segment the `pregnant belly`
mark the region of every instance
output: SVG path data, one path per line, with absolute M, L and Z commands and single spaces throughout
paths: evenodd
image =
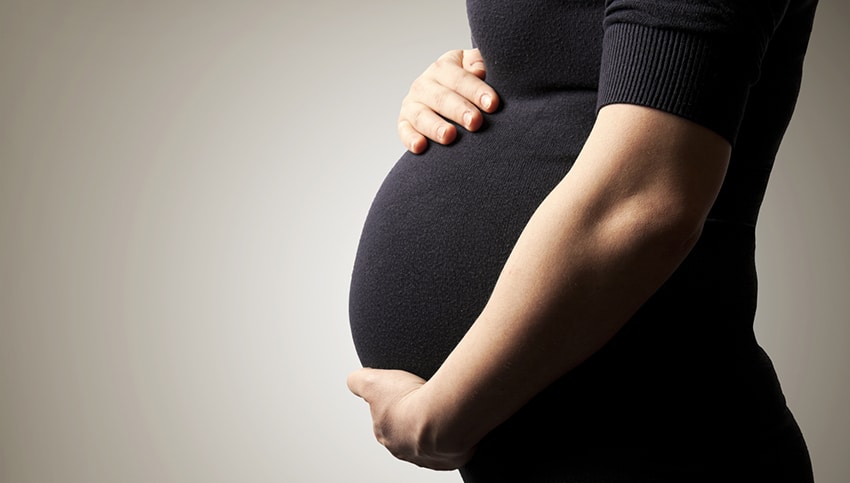
M 573 93 L 560 99 L 505 103 L 503 111 L 488 118 L 487 125 L 480 133 L 467 134 L 450 147 L 434 145 L 423 155 L 404 154 L 391 171 L 376 196 L 365 223 L 355 261 L 350 291 L 350 322 L 355 347 L 364 367 L 403 369 L 429 379 L 464 334 L 485 305 L 500 272 L 514 244 L 533 211 L 569 169 L 593 121 L 595 93 Z

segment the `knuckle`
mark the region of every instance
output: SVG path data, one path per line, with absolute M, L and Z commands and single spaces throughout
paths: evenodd
M 419 78 L 425 78 L 434 77 L 441 69 L 443 65 L 444 61 L 442 58 L 438 58 L 438 59 L 429 64 L 428 66 Z
M 410 130 L 409 123 L 408 121 L 402 119 L 398 121 L 397 126 L 397 131 L 399 136 L 403 139 L 406 137 Z
M 421 98 L 424 92 L 426 92 L 426 87 L 427 83 L 422 79 L 418 77 L 411 85 L 405 100 L 409 101 L 413 99 Z
M 424 110 L 420 109 L 414 109 L 408 117 L 412 125 L 416 126 L 421 124 L 425 114 Z
M 442 74 L 442 72 L 446 70 L 447 64 L 447 60 L 440 58 L 431 64 L 431 71 L 433 75 L 438 76 Z
M 438 57 L 437 61 L 453 60 L 457 58 L 464 53 L 462 49 L 450 49 Z
M 436 108 L 442 108 L 448 104 L 451 92 L 446 90 L 439 90 L 433 94 L 433 101 Z
M 413 110 L 413 106 L 412 102 L 406 101 L 402 103 L 399 113 L 399 121 L 405 120 L 410 118 Z
M 459 50 L 453 50 L 446 53 L 441 56 L 435 61 L 431 64 L 436 69 L 434 70 L 443 71 L 447 69 L 458 68 L 461 64 L 459 58 L 461 51 Z
M 437 135 L 438 131 L 439 121 L 430 116 L 428 111 L 424 110 L 418 110 L 413 115 L 411 120 L 411 125 L 414 130 L 432 138 Z

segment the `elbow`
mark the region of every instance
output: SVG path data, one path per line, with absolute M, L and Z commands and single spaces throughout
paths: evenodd
M 669 196 L 639 196 L 628 200 L 609 212 L 603 225 L 608 232 L 607 237 L 625 245 L 621 248 L 628 252 L 638 250 L 644 255 L 681 260 L 690 252 L 700 238 L 708 211 L 706 207 L 693 203 L 685 198 Z
M 669 240 L 670 246 L 670 251 L 677 254 L 682 258 L 686 257 L 698 242 L 703 230 L 705 217 L 695 219 L 690 219 L 680 225 L 673 235 L 671 235 Z
M 646 214 L 644 219 L 655 229 L 651 236 L 659 247 L 671 256 L 678 258 L 685 258 L 701 237 L 708 210 L 706 206 L 671 197 L 663 202 L 658 204 L 657 208 Z

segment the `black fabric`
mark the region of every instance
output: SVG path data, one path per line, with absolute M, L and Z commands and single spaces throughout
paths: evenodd
M 381 185 L 365 223 L 354 266 L 350 296 L 350 325 L 358 354 L 364 366 L 405 369 L 428 379 L 437 369 L 483 308 L 508 255 L 534 209 L 570 169 L 592 126 L 598 109 L 610 103 L 634 103 L 661 109 L 705 125 L 734 144 L 729 171 L 699 243 L 678 270 L 602 350 L 546 390 L 482 441 L 474 458 L 461 472 L 466 482 L 811 481 L 811 469 L 802 436 L 787 408 L 770 361 L 756 343 L 752 328 L 756 299 L 754 227 L 774 158 L 794 105 L 816 2 L 805 0 L 761 1 L 572 1 L 468 0 L 467 5 L 473 41 L 484 55 L 488 81 L 499 93 L 503 104 L 478 133 L 464 134 L 451 146 L 432 145 L 424 155 L 404 154 Z
M 736 0 L 694 1 L 668 0 L 608 0 L 604 22 L 605 33 L 601 70 L 599 106 L 619 102 L 651 106 L 693 120 L 714 130 L 733 143 L 745 109 L 749 89 L 758 79 L 764 53 L 778 23 L 782 19 L 789 0 L 766 0 L 741 2 Z

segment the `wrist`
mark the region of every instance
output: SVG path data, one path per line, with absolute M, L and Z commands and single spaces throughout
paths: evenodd
M 439 456 L 444 459 L 458 462 L 458 467 L 466 462 L 471 456 L 481 437 L 474 434 L 472 421 L 460 412 L 461 407 L 457 392 L 450 390 L 446 391 L 439 385 L 439 381 L 429 381 L 420 388 L 420 397 L 414 413 L 417 420 L 417 439 L 423 452 Z

